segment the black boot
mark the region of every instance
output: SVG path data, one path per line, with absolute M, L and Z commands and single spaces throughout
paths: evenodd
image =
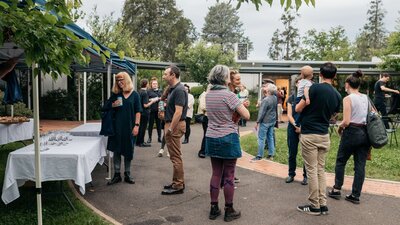
M 226 206 L 225 209 L 224 221 L 229 222 L 233 220 L 237 219 L 241 217 L 241 213 L 240 211 L 236 211 L 233 207 L 234 206 Z
M 120 173 L 114 173 L 114 175 L 112 179 L 110 179 L 112 180 L 108 182 L 107 185 L 111 185 L 121 182 L 122 180 Z
M 211 207 L 209 215 L 209 219 L 211 220 L 215 220 L 217 217 L 221 215 L 221 211 L 218 206 L 218 204 L 212 204 Z
M 130 173 L 126 172 L 124 172 L 124 180 L 126 183 L 133 184 L 135 183 L 134 179 L 130 177 Z
M 189 139 L 187 138 L 185 138 L 183 142 L 182 143 L 182 144 L 186 144 L 189 143 Z

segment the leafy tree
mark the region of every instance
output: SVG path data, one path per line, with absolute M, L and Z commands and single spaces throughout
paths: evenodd
M 175 0 L 127 0 L 124 5 L 122 20 L 125 28 L 136 41 L 135 48 L 139 53 L 148 58 L 157 59 L 165 61 L 176 61 L 175 56 L 175 50 L 178 45 L 181 44 L 188 46 L 196 39 L 196 34 L 195 29 L 191 21 L 183 16 L 183 11 L 176 8 Z
M 215 5 L 210 7 L 207 15 L 205 18 L 205 24 L 202 30 L 202 39 L 208 42 L 215 44 L 220 44 L 223 48 L 224 51 L 234 50 L 235 43 L 248 43 L 248 54 L 253 48 L 252 43 L 248 37 L 244 36 L 243 23 L 241 22 L 236 9 L 232 7 L 232 5 L 228 3 L 218 3 Z
M 269 57 L 274 60 L 279 60 L 283 58 L 282 53 L 283 52 L 282 45 L 282 41 L 280 37 L 280 30 L 278 29 L 276 29 L 272 36 L 270 45 L 268 53 Z
M 319 32 L 314 29 L 309 30 L 303 38 L 303 47 L 301 51 L 302 59 L 305 60 L 310 60 L 325 61 L 329 60 L 334 61 L 347 61 L 351 59 L 351 52 L 350 43 L 348 38 L 345 34 L 344 28 L 340 26 L 331 28 L 328 32 L 323 31 Z
M 282 15 L 281 20 L 284 26 L 284 30 L 282 31 L 281 36 L 284 47 L 284 59 L 287 60 L 291 60 L 298 59 L 299 57 L 298 49 L 299 47 L 299 41 L 300 37 L 298 28 L 295 27 L 295 21 L 296 17 L 299 17 L 299 14 L 294 14 L 294 12 L 290 9 L 289 9 Z
M 284 27 L 283 31 L 281 32 L 278 30 L 275 31 L 271 40 L 269 51 L 270 57 L 276 60 L 281 59 L 288 60 L 292 60 L 299 59 L 299 45 L 300 37 L 298 28 L 295 27 L 295 20 L 297 16 L 298 18 L 300 14 L 294 13 L 292 9 L 287 9 L 282 15 L 280 19 Z
M 385 10 L 383 9 L 383 5 L 382 0 L 372 0 L 370 3 L 370 7 L 367 12 L 367 22 L 356 39 L 355 46 L 356 44 L 355 60 L 370 60 L 373 55 L 379 55 L 381 50 L 383 50 L 386 44 L 386 32 L 383 21 L 385 14 Z
M 290 8 L 292 5 L 292 3 L 295 3 L 296 9 L 297 9 L 301 6 L 303 2 L 307 4 L 308 6 L 310 2 L 315 8 L 315 0 L 293 0 L 295 1 L 289 0 L 280 0 L 280 2 L 281 6 L 285 6 L 286 8 Z M 261 0 L 237 0 L 237 9 L 240 8 L 242 3 L 249 3 L 249 2 L 255 5 L 256 9 L 259 10 L 259 8 L 262 4 L 263 1 Z M 272 5 L 273 1 L 274 0 L 263 0 L 270 5 Z M 219 2 L 219 0 L 216 1 Z M 228 1 L 231 2 L 231 1 L 232 0 Z
M 178 46 L 177 51 L 177 57 L 179 61 L 185 64 L 187 71 L 193 80 L 202 84 L 206 84 L 208 74 L 213 67 L 218 64 L 223 64 L 228 66 L 235 67 L 236 66 L 233 51 L 223 52 L 221 45 L 216 44 L 212 45 L 206 44 L 203 40 L 189 48 L 187 48 L 182 44 Z
M 383 68 L 388 69 L 392 69 L 396 71 L 400 71 L 400 31 L 396 31 L 396 32 L 391 33 L 389 37 L 388 38 L 388 45 L 385 51 L 384 63 L 380 66 Z
M 21 2 L 17 0 L 11 0 L 8 5 L 5 1 L 0 2 L 0 9 L 3 13 L 0 13 L 0 45 L 3 46 L 4 42 L 13 42 L 20 47 L 24 49 L 26 64 L 31 66 L 33 62 L 40 64 L 39 70 L 49 74 L 56 79 L 61 74 L 70 75 L 70 63 L 75 62 L 83 64 L 89 61 L 89 55 L 84 55 L 83 50 L 87 47 L 92 47 L 100 52 L 99 46 L 93 46 L 88 40 L 81 40 L 70 31 L 64 29 L 64 26 L 72 22 L 70 12 L 71 8 L 66 5 L 64 0 L 48 0 L 45 5 L 45 10 L 39 11 L 36 4 L 32 1 L 28 0 Z M 74 0 L 77 7 L 80 3 L 80 0 Z M 101 54 L 107 54 L 107 51 Z
M 126 32 L 120 19 L 114 19 L 114 12 L 112 12 L 108 15 L 106 15 L 102 18 L 98 15 L 97 10 L 97 6 L 94 6 L 93 10 L 89 15 L 88 19 L 86 23 L 93 37 L 98 40 L 102 44 L 111 48 L 117 52 L 121 55 L 125 55 L 131 57 L 136 57 L 138 56 L 135 50 L 135 44 L 136 42 L 130 34 Z

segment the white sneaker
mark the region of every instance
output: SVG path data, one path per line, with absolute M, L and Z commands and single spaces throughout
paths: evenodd
M 169 151 L 167 151 L 166 155 L 169 159 L 170 156 Z
M 160 149 L 158 153 L 158 157 L 163 157 L 164 150 L 162 149 Z

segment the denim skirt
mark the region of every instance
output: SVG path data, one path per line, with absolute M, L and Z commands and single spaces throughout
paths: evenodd
M 234 159 L 239 158 L 242 156 L 239 138 L 239 135 L 236 133 L 232 133 L 225 136 L 217 138 L 206 137 L 205 150 L 205 154 L 210 157 L 220 158 L 227 159 Z

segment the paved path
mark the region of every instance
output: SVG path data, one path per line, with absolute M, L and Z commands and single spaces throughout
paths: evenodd
M 201 159 L 197 157 L 202 133 L 200 125 L 193 125 L 190 143 L 183 146 L 183 154 L 185 173 L 186 189 L 184 194 L 172 196 L 162 196 L 160 193 L 163 185 L 170 182 L 172 173 L 172 167 L 169 159 L 156 157 L 159 147 L 159 143 L 153 143 L 152 148 L 136 148 L 132 168 L 132 174 L 137 183 L 133 185 L 122 183 L 107 187 L 105 178 L 107 174 L 104 166 L 98 166 L 93 173 L 93 188 L 86 192 L 85 199 L 100 210 L 123 224 L 136 225 L 152 225 L 183 224 L 192 225 L 215 224 L 225 224 L 222 217 L 214 221 L 208 220 L 209 204 L 209 181 L 211 173 L 210 159 Z M 328 198 L 329 216 L 313 216 L 302 214 L 295 209 L 297 205 L 307 203 L 308 187 L 296 182 L 287 185 L 283 180 L 286 175 L 287 167 L 274 162 L 264 161 L 257 163 L 247 163 L 250 156 L 246 155 L 239 162 L 236 174 L 241 180 L 235 192 L 234 206 L 242 211 L 242 218 L 230 223 L 234 224 L 322 224 L 355 225 L 360 224 L 399 225 L 400 217 L 400 198 L 393 197 L 386 195 L 375 195 L 363 193 L 360 205 L 355 205 L 343 200 L 338 201 Z M 388 188 L 391 183 L 379 182 L 382 186 L 381 190 Z M 224 202 L 222 194 L 220 200 L 220 208 Z M 397 183 L 393 183 L 398 191 L 399 187 Z M 370 188 L 366 185 L 366 191 L 371 192 Z M 251 167 L 246 169 L 240 167 Z

